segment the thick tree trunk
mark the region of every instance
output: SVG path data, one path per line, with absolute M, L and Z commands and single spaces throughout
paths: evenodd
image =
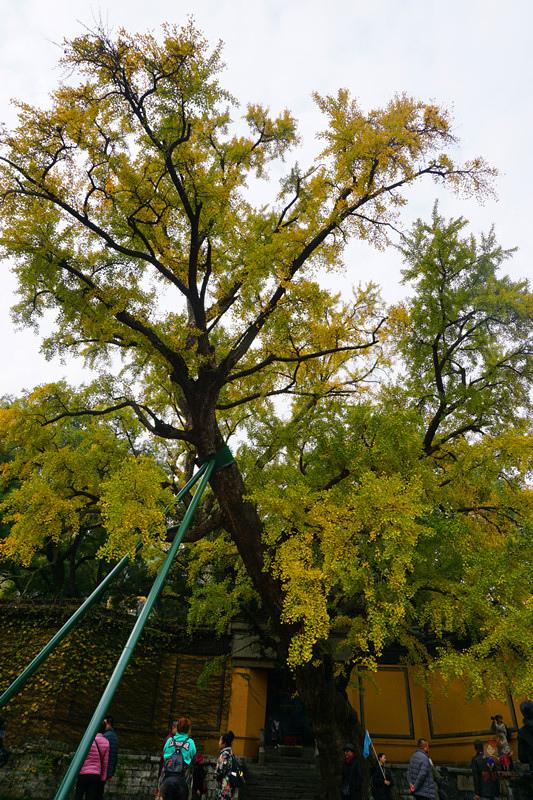
M 321 654 L 320 664 L 307 664 L 297 668 L 295 676 L 298 693 L 310 717 L 319 753 L 319 764 L 322 784 L 321 795 L 322 800 L 338 800 L 340 793 L 340 778 L 344 744 L 353 743 L 356 748 L 362 782 L 361 798 L 366 798 L 368 784 L 367 765 L 362 756 L 362 746 L 364 734 L 357 715 L 348 700 L 343 682 L 335 677 L 333 660 L 329 654 Z M 254 507 L 243 499 L 244 486 L 237 467 L 231 467 L 215 474 L 212 485 L 225 514 L 228 527 L 232 534 L 254 585 L 271 617 L 280 640 L 280 650 L 286 654 L 293 629 L 281 623 L 283 595 L 281 586 L 264 571 L 263 550 L 261 539 L 262 526 Z
M 249 575 L 279 635 L 283 635 L 280 618 L 283 604 L 283 598 L 281 586 L 264 568 L 265 551 L 262 539 L 263 525 L 254 505 L 245 498 L 245 490 L 243 478 L 237 465 L 233 464 L 212 474 L 210 483 L 224 516 L 226 528 L 230 532 Z M 203 408 L 199 397 L 197 402 L 190 408 L 194 432 L 199 431 L 197 447 L 200 458 L 205 459 L 215 454 L 225 443 L 217 424 L 213 400 L 212 407 L 204 402 Z
M 364 735 L 358 716 L 348 700 L 343 683 L 335 677 L 334 670 L 335 664 L 331 656 L 323 654 L 319 663 L 310 663 L 298 667 L 295 672 L 297 691 L 306 708 L 311 720 L 319 754 L 318 759 L 321 777 L 321 800 L 340 800 L 341 771 L 344 745 L 349 742 L 355 746 L 362 782 L 361 798 L 366 798 L 368 785 L 367 766 L 362 756 L 362 746 Z
M 361 754 L 364 731 L 362 730 L 356 713 L 349 703 L 342 681 L 335 677 L 333 658 L 326 652 L 317 664 L 307 664 L 297 668 L 295 674 L 297 691 L 309 714 L 318 746 L 323 800 L 338 800 L 340 793 L 340 779 L 344 743 L 351 742 L 356 746 L 361 772 L 364 777 L 362 798 L 366 797 L 367 769 Z M 265 570 L 265 552 L 262 540 L 263 525 L 254 505 L 245 499 L 244 483 L 238 465 L 234 464 L 214 473 L 211 479 L 211 486 L 225 518 L 225 524 L 235 543 L 249 575 L 280 640 L 280 650 L 286 654 L 294 630 L 282 623 L 283 593 L 281 585 Z M 194 430 L 202 431 L 198 448 L 200 459 L 212 456 L 224 443 L 216 422 L 214 411 L 200 425 L 198 418 L 199 405 L 196 405 Z
M 49 565 L 52 578 L 52 582 L 53 590 L 58 597 L 64 592 L 65 569 L 64 559 L 57 546 L 53 542 L 48 541 L 45 546 L 44 551 Z
M 281 586 L 265 569 L 265 552 L 262 540 L 263 527 L 255 506 L 244 498 L 244 484 L 236 464 L 213 474 L 211 485 L 224 514 L 226 525 L 231 534 L 250 577 L 263 602 L 264 607 L 268 612 L 276 629 L 280 629 L 283 598 Z

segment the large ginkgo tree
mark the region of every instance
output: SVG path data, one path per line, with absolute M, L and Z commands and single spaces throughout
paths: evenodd
M 109 415 L 129 407 L 151 435 L 181 444 L 184 453 L 201 461 L 219 452 L 232 432 L 248 433 L 238 461 L 212 474 L 210 512 L 202 518 L 205 548 L 213 548 L 213 531 L 225 530 L 244 567 L 233 588 L 248 581 L 281 649 L 290 660 L 299 692 L 308 706 L 321 754 L 325 797 L 337 797 L 336 776 L 340 742 L 358 723 L 345 695 L 346 673 L 338 670 L 332 628 L 346 636 L 350 663 L 374 663 L 385 643 L 396 636 L 430 654 L 418 631 L 452 629 L 445 621 L 461 611 L 464 621 L 455 639 L 468 642 L 471 605 L 438 581 L 439 561 L 448 558 L 448 579 L 462 585 L 471 578 L 452 544 L 435 551 L 435 529 L 459 541 L 461 527 L 479 536 L 501 529 L 504 546 L 522 548 L 524 484 L 509 425 L 521 425 L 527 397 L 524 334 L 526 288 L 495 279 L 502 252 L 488 239 L 470 254 L 454 256 L 460 237 L 436 217 L 427 231 L 422 225 L 405 244 L 413 278 L 427 268 L 428 280 L 419 282 L 419 303 L 385 312 L 374 287 L 359 289 L 347 300 L 320 285 L 320 274 L 342 269 L 345 244 L 356 237 L 384 246 L 397 224 L 408 186 L 427 179 L 480 196 L 489 189 L 493 172 L 479 157 L 463 165 L 452 161 L 453 135 L 447 111 L 402 95 L 383 108 L 364 112 L 346 90 L 314 98 L 324 117 L 323 148 L 312 165 L 288 167 L 269 204 L 255 205 L 247 183 L 268 176 L 271 163 L 288 158 L 298 142 L 296 122 L 287 110 L 275 118 L 262 105 L 249 105 L 235 132 L 235 102 L 219 81 L 221 57 L 191 24 L 181 29 L 166 26 L 159 37 L 95 31 L 66 43 L 63 63 L 68 75 L 43 110 L 20 102 L 18 128 L 2 134 L 0 206 L 1 242 L 18 275 L 20 298 L 15 313 L 22 324 L 35 324 L 44 312 L 55 312 L 55 323 L 43 346 L 48 353 L 78 353 L 103 375 L 89 405 L 59 403 L 47 422 L 77 415 Z M 402 351 L 409 379 L 373 401 L 384 406 L 370 410 L 369 387 Z M 486 292 L 468 296 L 473 280 L 454 274 L 457 258 L 487 266 Z M 467 484 L 460 471 L 477 476 L 478 460 L 494 469 L 486 501 L 479 485 L 459 501 L 452 493 Z M 133 547 L 136 522 L 124 520 L 123 537 L 113 537 L 108 553 Z M 505 380 L 521 397 L 505 406 L 498 426 L 498 388 Z M 517 507 L 495 517 L 492 510 L 516 491 Z M 449 303 L 438 307 L 440 285 L 457 291 Z M 374 459 L 379 430 L 389 437 Z M 478 606 L 492 596 L 488 586 L 480 588 Z M 349 269 L 355 282 L 365 277 L 362 266 Z M 484 435 L 504 437 L 491 450 Z M 530 608 L 521 594 L 512 608 Z M 451 262 L 438 280 L 440 260 Z M 407 588 L 411 575 L 417 575 L 417 589 Z M 508 611 L 507 599 L 494 605 Z M 428 568 L 416 571 L 421 558 Z

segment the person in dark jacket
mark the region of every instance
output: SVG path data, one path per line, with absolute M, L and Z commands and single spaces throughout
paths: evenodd
M 529 772 L 522 776 L 520 783 L 523 798 L 529 798 L 533 797 L 533 701 L 529 700 L 521 703 L 520 710 L 523 716 L 523 725 L 518 732 L 518 759 L 524 765 L 529 767 Z
M 115 774 L 118 758 L 118 737 L 113 727 L 114 721 L 112 716 L 108 715 L 104 720 L 104 726 L 103 735 L 109 742 L 109 758 L 106 782 L 113 778 Z
M 203 797 L 207 794 L 206 773 L 202 755 L 197 752 L 193 762 L 192 783 L 192 797 L 196 800 Z
M 361 792 L 361 775 L 358 762 L 356 758 L 354 745 L 349 743 L 344 746 L 344 757 L 342 765 L 341 787 L 340 800 L 360 800 Z
M 474 743 L 475 755 L 471 762 L 471 768 L 473 777 L 475 798 L 488 799 L 496 798 L 498 794 L 497 764 L 494 758 L 489 759 L 484 756 L 483 747 L 483 743 L 478 740 Z
M 393 781 L 391 773 L 386 767 L 386 753 L 377 753 L 378 762 L 372 773 L 372 795 L 375 800 L 392 800 L 392 791 Z
M 420 738 L 417 742 L 418 749 L 412 755 L 408 766 L 407 777 L 411 794 L 418 800 L 437 800 L 437 789 L 432 772 L 432 765 L 429 756 L 429 745 L 426 739 Z
M 232 730 L 222 734 L 219 740 L 220 752 L 217 761 L 215 772 L 215 778 L 217 782 L 217 787 L 215 793 L 215 800 L 233 800 L 238 796 L 239 788 L 233 785 L 232 778 L 235 774 L 233 767 L 235 758 L 232 747 L 233 742 L 235 735 Z

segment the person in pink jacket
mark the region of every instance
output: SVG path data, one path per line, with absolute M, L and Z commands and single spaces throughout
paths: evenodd
M 96 736 L 92 744 L 78 776 L 75 793 L 75 800 L 99 800 L 102 795 L 102 790 L 106 780 L 108 767 L 109 755 L 109 741 L 99 732 Z

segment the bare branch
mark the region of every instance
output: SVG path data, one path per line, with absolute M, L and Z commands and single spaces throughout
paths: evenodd
M 70 410 L 66 409 L 62 413 L 58 414 L 51 418 L 45 420 L 42 424 L 44 426 L 50 425 L 64 418 L 89 416 L 93 417 L 106 416 L 117 412 L 125 408 L 131 408 L 145 427 L 157 436 L 167 439 L 186 441 L 190 443 L 194 443 L 191 433 L 184 430 L 180 430 L 158 418 L 156 414 L 146 406 L 131 400 L 126 399 L 118 403 L 99 409 L 86 409 Z
M 372 339 L 368 342 L 364 344 L 340 346 L 326 349 L 305 354 L 298 353 L 293 356 L 278 356 L 273 353 L 252 367 L 237 373 L 230 374 L 227 379 L 226 384 L 258 372 L 273 363 L 279 362 L 284 363 L 302 363 L 314 359 L 321 358 L 325 356 L 344 352 L 349 353 L 368 349 L 374 345 L 379 341 L 377 334 L 388 318 L 384 317 L 375 328 L 371 331 Z
M 299 255 L 295 257 L 288 268 L 284 282 L 277 286 L 262 309 L 235 342 L 231 350 L 219 365 L 218 371 L 221 386 L 224 378 L 246 353 L 253 343 L 267 320 L 274 311 L 285 294 L 291 281 L 304 264 L 311 258 L 326 239 L 344 220 L 357 214 L 362 206 L 384 194 L 411 183 L 423 175 L 431 175 L 442 178 L 467 174 L 469 170 L 451 170 L 443 167 L 436 163 L 432 163 L 407 177 L 402 178 L 392 183 L 367 192 L 366 194 L 344 208 L 342 206 L 354 191 L 354 186 L 348 186 L 339 195 L 335 204 L 335 208 L 342 208 L 322 229 L 317 232 L 303 248 Z
M 191 526 L 188 530 L 183 539 L 184 543 L 193 543 L 200 540 L 209 534 L 214 532 L 224 527 L 224 517 L 223 513 L 220 509 L 216 509 L 209 517 L 195 525 Z M 169 540 L 173 540 L 174 536 L 173 537 Z
M 0 157 L 0 161 L 8 164 L 26 179 L 35 188 L 31 189 L 20 184 L 21 188 L 17 190 L 11 189 L 3 194 L 17 194 L 34 197 L 48 201 L 62 209 L 70 216 L 101 239 L 109 248 L 130 258 L 143 261 L 152 265 L 168 280 L 173 284 L 188 298 L 188 291 L 186 285 L 153 254 L 153 250 L 148 252 L 125 246 L 116 241 L 109 232 L 105 230 L 84 213 L 78 211 L 75 207 L 55 194 L 33 178 L 21 167 L 5 157 Z
M 154 330 L 146 323 L 139 320 L 128 311 L 112 312 L 114 317 L 132 330 L 142 334 L 167 361 L 172 366 L 175 380 L 183 387 L 187 385 L 189 379 L 187 367 L 182 357 L 163 342 Z M 64 259 L 58 265 L 74 276 L 92 290 L 96 298 L 107 308 L 112 311 L 112 305 L 104 298 L 98 285 L 88 276 Z

